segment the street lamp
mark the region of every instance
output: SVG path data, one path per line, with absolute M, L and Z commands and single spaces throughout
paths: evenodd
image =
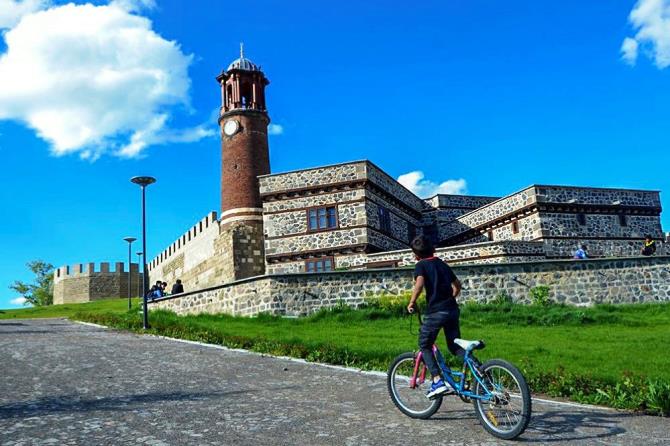
M 156 182 L 155 178 L 148 176 L 136 176 L 131 178 L 131 182 L 140 186 L 142 193 L 142 243 L 143 245 L 142 252 L 146 254 L 146 217 L 145 194 L 145 190 L 147 186 Z M 143 301 L 143 329 L 149 329 L 148 319 L 147 298 L 148 287 L 147 286 L 147 272 L 146 255 L 143 256 L 143 291 L 142 295 Z
M 138 257 L 138 275 L 139 273 L 139 266 L 141 263 L 141 258 L 143 254 L 142 252 L 137 252 L 136 254 Z M 138 297 L 142 296 L 141 295 L 141 291 L 140 288 L 142 285 L 142 284 L 138 279 Z
M 131 252 L 131 246 L 133 242 L 137 240 L 136 238 L 132 237 L 126 237 L 122 240 L 128 242 L 128 310 L 132 309 L 131 308 L 131 293 L 132 273 Z M 139 264 L 138 269 L 139 271 Z

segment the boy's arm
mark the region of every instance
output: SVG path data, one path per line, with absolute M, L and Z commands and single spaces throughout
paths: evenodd
M 423 289 L 424 285 L 424 277 L 420 275 L 416 277 L 414 286 L 412 291 L 412 295 L 409 303 L 407 309 L 409 313 L 413 313 L 415 304 Z
M 456 279 L 452 282 L 451 287 L 452 285 L 452 291 L 454 299 L 457 298 L 461 291 L 462 287 L 460 281 L 457 279 Z

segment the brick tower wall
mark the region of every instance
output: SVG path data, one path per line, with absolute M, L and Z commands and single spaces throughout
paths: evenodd
M 250 110 L 228 112 L 222 117 L 221 125 L 230 120 L 237 120 L 240 124 L 240 130 L 230 138 L 222 133 L 222 158 L 221 197 L 222 221 L 228 215 L 226 211 L 237 210 L 234 216 L 244 216 L 243 210 L 250 208 L 263 208 L 259 193 L 258 176 L 270 173 L 267 127 L 269 119 L 265 113 Z

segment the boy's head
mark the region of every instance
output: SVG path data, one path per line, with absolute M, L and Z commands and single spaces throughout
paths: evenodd
M 413 252 L 418 259 L 422 259 L 427 258 L 433 256 L 434 252 L 434 248 L 432 243 L 430 239 L 422 235 L 419 235 L 412 240 L 411 244 L 411 248 Z
M 587 250 L 587 247 L 584 243 L 582 246 L 581 244 L 581 249 L 585 251 Z
M 645 241 L 649 242 L 653 240 L 652 239 L 651 235 L 646 235 L 645 237 Z
M 182 283 L 181 279 L 177 279 L 176 282 L 177 284 L 181 284 Z

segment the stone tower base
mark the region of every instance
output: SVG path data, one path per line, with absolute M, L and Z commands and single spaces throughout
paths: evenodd
M 250 277 L 262 275 L 265 273 L 264 241 L 263 234 L 263 221 L 238 221 L 221 225 L 219 235 L 215 241 L 215 249 L 217 257 L 221 260 L 221 272 L 217 275 L 220 283 L 226 283 Z

